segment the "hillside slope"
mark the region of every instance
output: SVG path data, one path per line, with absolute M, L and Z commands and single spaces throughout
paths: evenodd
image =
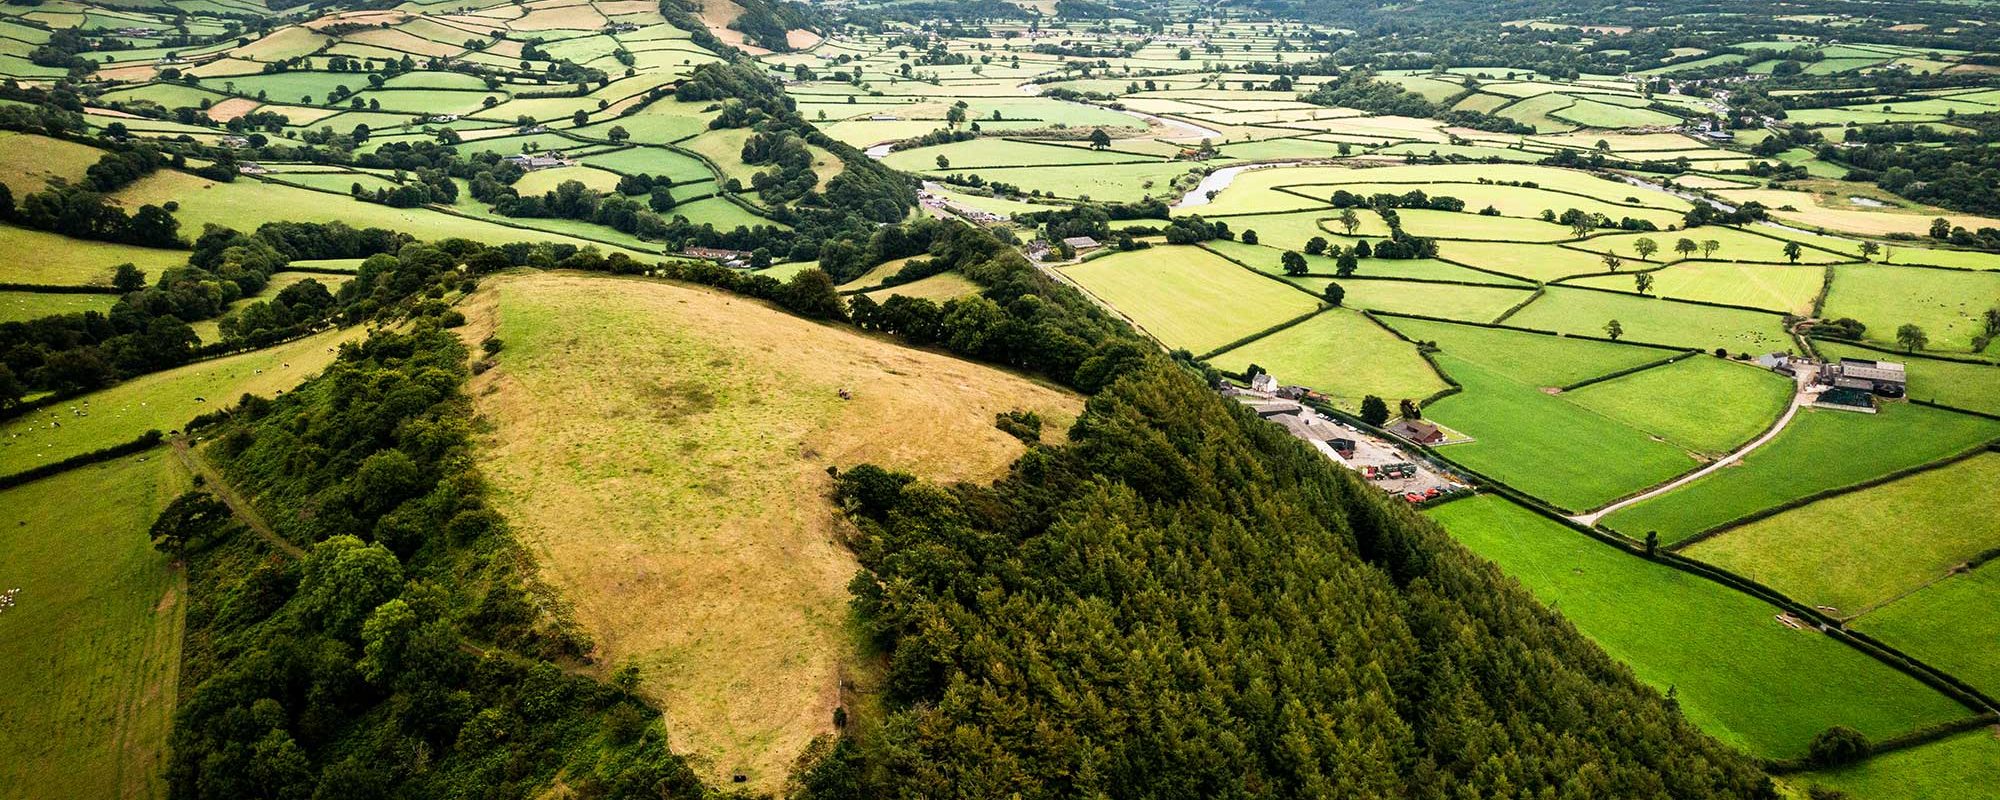
M 643 690 L 664 708 L 675 751 L 699 755 L 712 766 L 708 779 L 724 785 L 740 772 L 758 789 L 776 789 L 813 736 L 833 732 L 833 714 L 856 643 L 846 631 L 846 585 L 859 567 L 842 543 L 826 470 L 872 460 L 939 480 L 991 480 L 1025 448 L 994 427 L 995 413 L 1033 409 L 1060 429 L 1080 410 L 1081 398 L 1015 374 L 796 317 L 753 300 L 711 290 L 655 281 L 557 273 L 493 278 L 467 305 L 473 338 L 494 330 L 504 344 L 495 367 L 474 379 L 470 392 L 491 428 L 479 451 L 481 468 L 497 488 L 496 505 L 536 554 L 545 577 L 571 600 L 603 666 L 639 666 Z

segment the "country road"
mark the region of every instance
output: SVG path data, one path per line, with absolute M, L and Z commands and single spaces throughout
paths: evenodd
M 1595 526 L 1600 519 L 1615 512 L 1672 491 L 1738 462 L 1749 453 L 1763 446 L 1777 437 L 1791 422 L 1801 408 L 1811 403 L 1816 395 L 1808 393 L 1807 388 L 1812 385 L 1814 373 L 1803 372 L 1795 379 L 1796 388 L 1795 394 L 1783 415 L 1764 434 L 1704 467 L 1649 490 L 1586 513 L 1569 517 L 1572 521 L 1588 526 Z
M 193 451 L 187 437 L 176 437 L 171 440 L 173 451 L 190 473 L 201 476 L 206 489 L 222 500 L 240 520 L 275 547 L 293 557 L 302 559 L 306 554 L 304 550 L 276 533 L 252 505 L 242 498 L 218 471 Z

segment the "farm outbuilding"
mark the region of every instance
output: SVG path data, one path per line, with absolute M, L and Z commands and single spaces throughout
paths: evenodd
M 1837 388 L 1864 391 L 1888 397 L 1902 397 L 1907 391 L 1907 376 L 1905 367 L 1903 363 L 1850 358 L 1842 358 L 1839 362 L 1828 365 L 1822 372 L 1820 381 Z
M 1080 255 L 1098 249 L 1102 246 L 1095 238 L 1087 236 L 1066 237 L 1061 242 Z
M 1420 419 L 1401 419 L 1386 428 L 1389 433 L 1415 443 L 1427 445 L 1441 443 L 1445 438 L 1445 434 L 1437 425 Z

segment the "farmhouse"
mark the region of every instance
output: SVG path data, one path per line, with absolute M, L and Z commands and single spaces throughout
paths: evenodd
M 1820 374 L 1821 382 L 1834 388 L 1868 392 L 1887 397 L 1900 397 L 1905 394 L 1907 387 L 1906 369 L 1902 363 L 1849 358 L 1843 358 L 1837 363 L 1828 365 Z
M 728 266 L 739 267 L 747 264 L 752 254 L 746 251 L 704 247 L 686 247 L 679 254 L 693 258 L 698 258 L 718 262 Z
M 557 151 L 546 155 L 522 154 L 507 156 L 504 160 L 526 171 L 533 171 L 541 169 L 573 165 L 572 161 L 566 158 L 562 152 Z
M 1753 361 L 1756 365 L 1780 374 L 1788 376 L 1795 376 L 1802 361 L 1787 353 L 1774 352 L 1755 357 Z
M 267 174 L 271 170 L 256 162 L 246 162 L 239 163 L 238 168 L 239 173 L 244 174 Z
M 1442 430 L 1435 424 L 1419 419 L 1401 419 L 1386 428 L 1389 433 L 1414 443 L 1427 445 L 1441 443 L 1445 437 Z
M 1250 379 L 1250 388 L 1255 391 L 1266 394 L 1275 394 L 1280 386 L 1271 374 L 1261 371 Z

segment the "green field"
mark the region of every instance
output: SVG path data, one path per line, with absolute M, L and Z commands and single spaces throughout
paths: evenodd
M 49 292 L 37 292 L 0 290 L 0 322 L 22 322 L 51 315 L 80 313 L 88 311 L 108 312 L 119 299 L 118 294 Z
M 1685 262 L 1650 271 L 1653 281 L 1649 294 L 1659 297 L 1762 308 L 1775 312 L 1808 315 L 1824 282 L 1824 267 L 1726 263 L 1722 262 Z M 1634 276 L 1627 274 L 1588 277 L 1572 280 L 1570 284 L 1627 292 L 1637 292 Z
M 335 359 L 332 350 L 341 342 L 357 340 L 365 331 L 356 327 L 320 334 L 265 349 L 208 360 L 144 376 L 0 423 L 0 474 L 8 474 L 133 440 L 150 429 L 175 431 L 196 415 L 226 407 L 246 392 L 268 397 L 279 391 L 289 391 Z
M 1426 320 L 1385 317 L 1384 322 L 1414 340 L 1433 343 L 1458 358 L 1475 362 L 1520 383 L 1538 387 L 1560 387 L 1671 357 L 1671 351 L 1606 342 Z
M 1352 308 L 1431 316 L 1486 323 L 1528 297 L 1531 290 L 1524 287 L 1472 286 L 1387 280 L 1349 280 L 1314 277 L 1302 277 L 1289 280 L 1316 294 L 1322 293 L 1327 283 L 1339 283 L 1345 291 L 1342 304 Z
M 1943 351 L 1967 351 L 1973 337 L 1981 328 L 1980 314 L 2000 303 L 2000 272 L 1981 272 L 1874 265 L 1849 265 L 1836 268 L 1836 276 L 1822 315 L 1827 318 L 1851 317 L 1867 324 L 1865 339 L 1894 346 L 1898 327 L 1913 323 L 1923 328 L 1929 338 L 1928 349 Z
M 1105 164 L 1053 167 L 1026 167 L 968 170 L 962 174 L 976 174 L 990 182 L 995 181 L 1024 187 L 1039 188 L 1056 197 L 1114 202 L 1136 201 L 1148 196 L 1167 196 L 1172 194 L 1171 184 L 1174 179 L 1189 172 L 1191 168 L 1187 162 L 1155 162 L 1133 164 Z M 962 173 L 955 165 L 948 173 Z M 934 165 L 930 172 L 937 172 Z
M 17 283 L 47 285 L 109 284 L 116 265 L 130 262 L 147 273 L 149 280 L 158 278 L 161 270 L 185 264 L 188 254 L 184 251 L 140 247 L 68 238 L 56 234 L 0 224 L 0 283 Z M 53 253 L 61 253 L 60 257 L 49 257 Z
M 146 532 L 158 511 L 189 484 L 183 471 L 163 447 L 145 453 L 71 471 L 0 492 L 0 568 L 7 589 L 19 589 L 15 604 L 0 613 L 0 651 L 7 653 L 8 667 L 0 678 L 0 798 L 163 797 L 167 734 L 176 699 L 182 621 L 181 576 L 150 544 Z
M 1908 395 L 1913 398 L 1991 414 L 2000 414 L 2000 367 L 1892 354 L 1830 341 L 1819 341 L 1814 345 L 1823 357 L 1833 361 L 1843 357 L 1870 360 L 1893 360 L 1904 364 L 1909 378 Z
M 1987 454 L 1871 488 L 1832 497 L 1706 539 L 1684 551 L 1686 555 L 1719 565 L 1773 587 L 1805 603 L 1835 607 L 1842 616 L 1855 616 L 1948 574 L 1950 570 L 1985 551 L 2000 546 L 2000 516 L 1992 515 L 1989 488 L 2000 483 L 2000 454 Z
M 1779 264 L 1791 264 L 1783 253 L 1786 242 L 1781 239 L 1722 226 L 1705 226 L 1681 233 L 1671 231 L 1601 235 L 1574 243 L 1576 247 L 1598 253 L 1614 253 L 1633 262 L 1639 259 L 1634 243 L 1643 238 L 1651 238 L 1661 249 L 1652 256 L 1654 262 L 1670 262 L 1682 258 L 1672 247 L 1682 235 L 1697 242 L 1716 241 L 1720 246 L 1708 258 L 1727 261 L 1746 261 Z M 1850 256 L 1840 255 L 1808 246 L 1803 248 L 1798 264 L 1824 264 L 1855 260 Z
M 1209 252 L 1193 247 L 1157 247 L 1147 250 L 1116 254 L 1062 269 L 1063 273 L 1169 346 L 1202 354 L 1312 311 L 1320 305 L 1313 297 L 1280 282 L 1256 275 Z
M 894 151 L 882 160 L 885 165 L 904 171 L 935 173 L 980 168 L 1034 166 L 1098 165 L 1134 162 L 1160 162 L 1157 157 L 1112 151 L 1097 151 L 1089 149 L 987 137 L 949 144 Z M 939 168 L 935 159 L 945 157 L 950 167 Z
M 891 295 L 902 295 L 926 299 L 941 303 L 953 298 L 979 294 L 982 288 L 968 278 L 954 272 L 944 272 L 914 281 L 866 293 L 870 298 L 879 302 L 887 300 Z
M 180 210 L 176 212 L 184 237 L 197 234 L 204 224 L 212 223 L 247 231 L 269 221 L 329 222 L 339 220 L 357 228 L 380 227 L 406 232 L 425 240 L 460 237 L 492 245 L 527 240 L 553 240 L 583 246 L 593 242 L 564 236 L 527 232 L 515 227 L 424 209 L 401 209 L 379 204 L 361 202 L 315 191 L 251 180 L 217 183 L 184 173 L 158 171 L 111 196 L 129 207 L 145 203 L 179 202 Z M 608 235 L 617 233 L 599 226 L 587 226 Z
M 1239 372 L 1255 362 L 1284 383 L 1308 386 L 1332 397 L 1335 404 L 1351 411 L 1358 410 L 1362 398 L 1371 394 L 1391 400 L 1406 399 L 1420 400 L 1447 387 L 1413 347 L 1359 313 L 1343 309 L 1330 309 L 1303 322 L 1210 358 L 1211 362 L 1226 371 Z
M 1958 734 L 1944 740 L 1874 757 L 1855 765 L 1788 778 L 1786 782 L 1839 790 L 1856 799 L 1889 798 L 1896 800 L 1993 800 L 2000 797 L 2000 783 L 1992 779 L 2000 770 L 2000 737 L 1990 727 Z
M 1953 455 L 2000 436 L 2000 422 L 1947 411 L 1906 404 L 1890 404 L 1874 415 L 1812 408 L 1802 409 L 1789 426 L 1769 443 L 1747 454 L 1738 466 L 1711 474 L 1675 491 L 1616 512 L 1602 520 L 1605 526 L 1637 538 L 1656 530 L 1664 543 L 1671 543 L 1751 513 L 1824 490 L 1842 487 Z
M 1320 237 L 1335 245 L 1351 248 L 1358 239 L 1334 233 L 1344 229 L 1338 221 L 1339 211 L 1321 208 L 1301 212 L 1215 217 L 1203 216 L 1209 220 L 1227 223 L 1239 239 L 1247 230 L 1256 232 L 1261 246 L 1301 251 L 1312 237 Z M 1389 229 L 1381 217 L 1365 209 L 1357 210 L 1357 237 L 1380 237 L 1389 235 Z M 1136 224 L 1160 225 L 1157 220 L 1137 220 Z M 1217 241 L 1211 245 L 1229 245 L 1237 242 Z
M 1794 346 L 1784 331 L 1780 315 L 1676 302 L 1656 298 L 1573 288 L 1550 287 L 1542 296 L 1506 320 L 1508 325 L 1594 336 L 1607 336 L 1606 325 L 1614 319 L 1620 323 L 1624 340 L 1708 350 L 1721 346 L 1733 353 L 1760 353 Z
M 1471 443 L 1444 445 L 1439 454 L 1564 509 L 1584 511 L 1667 480 L 1696 467 L 1697 463 L 1677 447 L 1655 439 L 1643 431 L 1511 377 L 1498 370 L 1455 356 L 1448 350 L 1435 356 L 1441 368 L 1465 390 L 1427 406 L 1425 416 L 1474 439 Z
M 1494 184 L 1464 183 L 1441 183 L 1418 185 L 1394 183 L 1339 184 L 1338 189 L 1365 196 L 1383 193 L 1400 195 L 1415 190 L 1421 190 L 1431 197 L 1453 197 L 1464 201 L 1465 213 L 1475 213 L 1489 207 L 1510 218 L 1538 218 L 1544 210 L 1562 211 L 1574 208 L 1593 214 L 1603 214 L 1614 220 L 1630 217 L 1647 220 L 1661 227 L 1681 223 L 1685 209 L 1641 207 L 1626 203 L 1616 186 L 1606 185 L 1595 198 L 1544 189 Z M 1330 198 L 1335 187 L 1312 186 L 1293 189 Z M 1531 226 L 1534 231 L 1546 230 L 1539 226 Z M 1627 194 L 1645 192 L 1634 188 Z
M 1370 259 L 1358 259 L 1354 274 L 1363 278 L 1388 278 L 1451 281 L 1526 288 L 1527 283 L 1518 279 L 1482 272 L 1434 259 Z M 1286 250 L 1261 244 L 1250 245 L 1228 240 L 1211 240 L 1202 246 L 1261 272 L 1273 275 L 1284 275 L 1282 258 Z M 1335 259 L 1322 256 L 1305 256 L 1310 274 L 1333 275 L 1338 267 Z M 1343 243 L 1341 237 L 1328 236 L 1336 243 Z M 1308 288 L 1324 289 L 1322 282 Z
M 1556 245 L 1501 242 L 1448 241 L 1439 243 L 1441 257 L 1470 266 L 1504 273 L 1535 281 L 1550 281 L 1572 275 L 1602 272 L 1604 268 L 1600 255 Z
M 1476 213 L 1418 209 L 1402 209 L 1398 213 L 1404 228 L 1411 235 L 1443 239 L 1542 243 L 1563 241 L 1573 238 L 1573 234 L 1567 227 L 1529 218 L 1480 215 Z
M 1970 572 L 1956 575 L 1878 609 L 1852 622 L 1854 628 L 1876 636 L 1990 694 L 2000 693 L 2000 649 L 1991 644 L 2000 638 L 2000 615 L 1992 611 L 2000 606 L 2000 570 L 1990 563 Z
M 1563 398 L 1689 450 L 1702 454 L 1719 456 L 1756 437 L 1778 419 L 1795 394 L 1792 380 L 1755 366 L 1699 355 L 1565 393 Z
M 1763 757 L 1792 757 L 1803 753 L 1810 738 L 1831 725 L 1848 725 L 1875 739 L 1970 715 L 1969 710 L 1859 651 L 1816 632 L 1795 630 L 1775 622 L 1776 608 L 1723 586 L 1622 552 L 1496 496 L 1481 495 L 1440 505 L 1428 513 L 1470 550 L 1493 561 L 1661 692 L 1673 687 L 1685 715 L 1713 736 Z

